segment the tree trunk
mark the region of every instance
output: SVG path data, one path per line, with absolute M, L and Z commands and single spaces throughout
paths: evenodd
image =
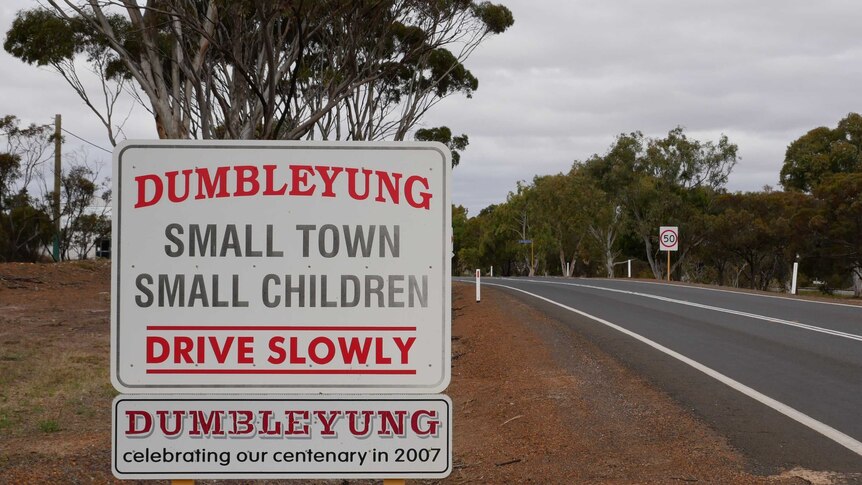
M 663 276 L 663 272 L 661 266 L 658 264 L 653 255 L 651 241 L 649 236 L 642 236 L 645 246 L 647 259 L 651 269 L 654 275 L 655 279 L 661 280 Z
M 608 278 L 612 279 L 614 277 L 615 255 L 613 250 L 613 246 L 615 238 L 614 232 L 611 230 L 609 230 L 606 236 L 605 241 L 605 261 Z
M 853 287 L 854 297 L 858 298 L 862 297 L 862 266 L 857 266 L 852 270 Z

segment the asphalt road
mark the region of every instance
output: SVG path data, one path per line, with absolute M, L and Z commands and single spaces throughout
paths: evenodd
M 628 280 L 537 278 L 482 278 L 482 288 L 500 288 L 568 324 L 658 386 L 710 424 L 751 459 L 752 466 L 767 472 L 797 466 L 818 470 L 857 473 L 862 472 L 862 307 Z

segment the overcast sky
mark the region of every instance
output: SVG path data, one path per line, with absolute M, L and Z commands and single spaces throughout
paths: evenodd
M 472 216 L 489 204 L 502 202 L 518 180 L 529 180 L 535 175 L 567 171 L 573 162 L 605 151 L 618 133 L 637 131 L 660 137 L 679 124 L 700 140 L 717 140 L 722 133 L 739 146 L 741 159 L 730 179 L 731 190 L 758 190 L 766 184 L 776 185 L 787 144 L 816 126 L 833 126 L 850 111 L 862 111 L 862 39 L 858 33 L 862 17 L 862 3 L 858 0 L 529 0 L 497 0 L 512 9 L 516 24 L 507 32 L 485 42 L 466 63 L 479 80 L 479 88 L 471 100 L 456 96 L 443 101 L 423 120 L 426 126 L 448 125 L 455 133 L 468 133 L 471 143 L 454 172 L 453 202 L 467 207 Z M 54 113 L 62 113 L 65 128 L 97 144 L 110 149 L 104 129 L 60 77 L 50 71 L 22 64 L 4 52 L 0 52 L 0 114 L 14 114 L 28 122 L 52 123 Z M 133 110 L 124 130 L 129 138 L 155 138 L 152 118 L 141 108 Z M 17 10 L 34 6 L 36 1 L 4 0 L 0 3 L 0 27 L 5 35 Z M 88 157 L 109 166 L 110 155 L 90 146 Z

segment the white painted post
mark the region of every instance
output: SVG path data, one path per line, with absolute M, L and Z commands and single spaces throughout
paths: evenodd
M 627 262 L 628 274 L 628 278 L 630 278 L 632 277 L 631 264 L 631 260 L 630 258 Z
M 492 265 L 490 268 L 490 275 L 488 276 L 493 277 L 494 273 L 493 271 L 494 267 Z
M 566 277 L 570 276 L 570 262 L 567 262 L 566 265 Z
M 791 294 L 796 295 L 797 293 L 797 286 L 798 266 L 798 262 L 794 262 L 793 265 L 792 279 L 791 288 Z
M 480 295 L 480 269 L 476 269 L 475 275 L 476 279 L 476 300 L 477 304 L 481 300 Z

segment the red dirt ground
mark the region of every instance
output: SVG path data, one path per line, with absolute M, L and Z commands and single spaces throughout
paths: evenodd
M 454 402 L 454 471 L 443 483 L 779 483 L 784 484 L 841 482 L 841 476 L 797 470 L 771 477 L 750 475 L 745 457 L 673 400 L 560 323 L 494 289 L 484 290 L 482 304 L 475 303 L 470 285 L 454 285 L 452 383 L 446 392 Z M 110 471 L 110 403 L 115 394 L 109 380 L 109 263 L 80 262 L 55 265 L 0 264 L 0 483 L 115 483 Z

